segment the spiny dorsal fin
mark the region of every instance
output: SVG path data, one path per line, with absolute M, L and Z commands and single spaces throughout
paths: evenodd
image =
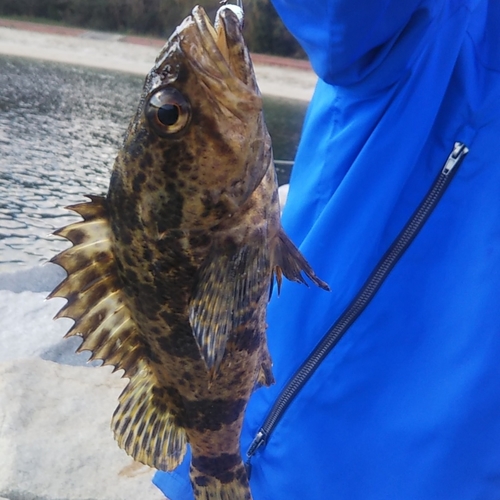
M 113 417 L 112 424 L 118 444 L 136 460 L 161 470 L 171 470 L 179 464 L 185 452 L 186 439 L 184 430 L 175 426 L 173 416 L 166 410 L 166 402 L 161 399 L 162 389 L 154 388 L 154 378 L 145 361 L 144 346 L 123 297 L 111 242 L 111 230 L 104 198 L 91 197 L 91 202 L 67 207 L 82 216 L 85 221 L 74 223 L 54 233 L 70 240 L 74 246 L 60 253 L 51 260 L 67 270 L 68 276 L 48 297 L 64 297 L 68 301 L 55 318 L 68 317 L 74 319 L 75 323 L 66 336 L 80 335 L 85 339 L 77 351 L 88 350 L 92 352 L 91 359 L 101 359 L 105 363 L 124 370 L 124 375 L 131 380 L 120 397 L 120 401 Z
M 303 276 L 302 272 L 316 285 L 325 290 L 329 291 L 330 287 L 317 276 L 302 254 L 288 237 L 281 228 L 273 242 L 271 258 L 272 269 L 275 274 L 279 293 L 282 281 L 282 276 L 285 276 L 288 280 L 308 285 Z
M 75 323 L 66 336 L 80 335 L 84 340 L 78 351 L 88 350 L 92 352 L 91 359 L 101 359 L 104 363 L 125 371 L 125 376 L 132 376 L 136 369 L 136 364 L 143 351 L 143 345 L 134 322 L 124 302 L 111 243 L 111 230 L 108 218 L 105 197 L 90 197 L 91 201 L 68 207 L 82 216 L 84 220 L 65 227 L 54 233 L 73 242 L 73 246 L 54 257 L 51 262 L 61 265 L 68 273 L 67 278 L 48 296 L 67 298 L 67 303 L 55 317 L 68 317 L 74 319 Z
M 216 243 L 199 272 L 196 289 L 190 304 L 189 317 L 190 323 L 201 353 L 209 370 L 215 373 L 223 357 L 229 335 L 240 325 L 246 322 L 251 312 L 257 308 L 257 303 L 262 295 L 267 289 L 270 273 L 269 261 L 266 246 L 260 240 L 238 248 L 224 248 Z
M 173 417 L 167 407 L 167 398 L 163 396 L 165 392 L 153 385 L 154 377 L 145 364 L 141 363 L 140 367 L 120 396 L 119 405 L 115 411 L 112 420 L 112 429 L 119 446 L 123 449 L 137 461 L 154 468 L 165 471 L 171 471 L 181 463 L 186 451 L 186 435 L 184 429 L 177 426 Z

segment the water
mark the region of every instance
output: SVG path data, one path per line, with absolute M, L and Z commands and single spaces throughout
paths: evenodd
M 144 78 L 130 75 L 42 62 L 0 57 L 0 272 L 17 270 L 19 266 L 30 267 L 43 263 L 69 245 L 67 241 L 50 235 L 54 230 L 79 219 L 63 208 L 68 205 L 84 201 L 84 194 L 104 194 L 107 190 L 111 168 L 125 130 L 137 104 Z M 265 99 L 266 120 L 273 140 L 276 159 L 290 160 L 294 158 L 305 111 L 305 104 L 281 99 Z M 280 183 L 286 182 L 289 172 L 280 168 L 279 173 Z

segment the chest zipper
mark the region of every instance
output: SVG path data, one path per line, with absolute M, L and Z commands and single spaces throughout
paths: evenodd
M 251 471 L 251 460 L 259 448 L 265 447 L 274 429 L 293 400 L 325 358 L 371 301 L 395 265 L 414 239 L 438 203 L 464 158 L 469 151 L 463 143 L 456 142 L 452 151 L 442 169 L 421 203 L 412 215 L 407 223 L 377 265 L 356 296 L 328 331 L 283 389 L 249 447 L 246 456 L 246 467 L 249 478 Z

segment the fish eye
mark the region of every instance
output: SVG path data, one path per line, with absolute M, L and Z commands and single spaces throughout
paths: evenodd
M 169 136 L 178 133 L 188 125 L 191 113 L 190 106 L 185 97 L 176 89 L 172 87 L 162 87 L 150 95 L 146 102 L 145 113 L 147 119 L 151 126 L 157 134 L 163 137 Z
M 157 118 L 163 125 L 168 126 L 172 126 L 176 124 L 179 119 L 180 113 L 180 109 L 178 105 L 172 104 L 163 104 L 157 111 Z

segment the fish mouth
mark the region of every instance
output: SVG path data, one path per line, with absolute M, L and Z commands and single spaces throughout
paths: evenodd
M 218 49 L 226 62 L 230 63 L 230 53 L 228 36 L 226 34 L 228 29 L 235 32 L 234 19 L 227 18 L 227 13 L 229 9 L 237 19 L 237 23 L 241 25 L 243 13 L 239 7 L 231 5 L 225 5 L 217 11 L 214 24 L 213 26 L 204 9 L 198 6 L 194 8 L 192 15 L 200 34 L 208 46 L 212 45 L 212 40 L 214 41 Z
M 249 53 L 244 40 L 242 32 L 243 11 L 235 5 L 227 4 L 219 8 L 216 14 L 214 24 L 212 24 L 208 16 L 202 7 L 196 6 L 192 12 L 192 19 L 197 29 L 199 40 L 203 47 L 205 54 L 211 61 L 212 69 L 219 73 L 218 77 L 226 78 L 234 77 L 246 86 L 248 90 L 258 93 L 257 86 Z

